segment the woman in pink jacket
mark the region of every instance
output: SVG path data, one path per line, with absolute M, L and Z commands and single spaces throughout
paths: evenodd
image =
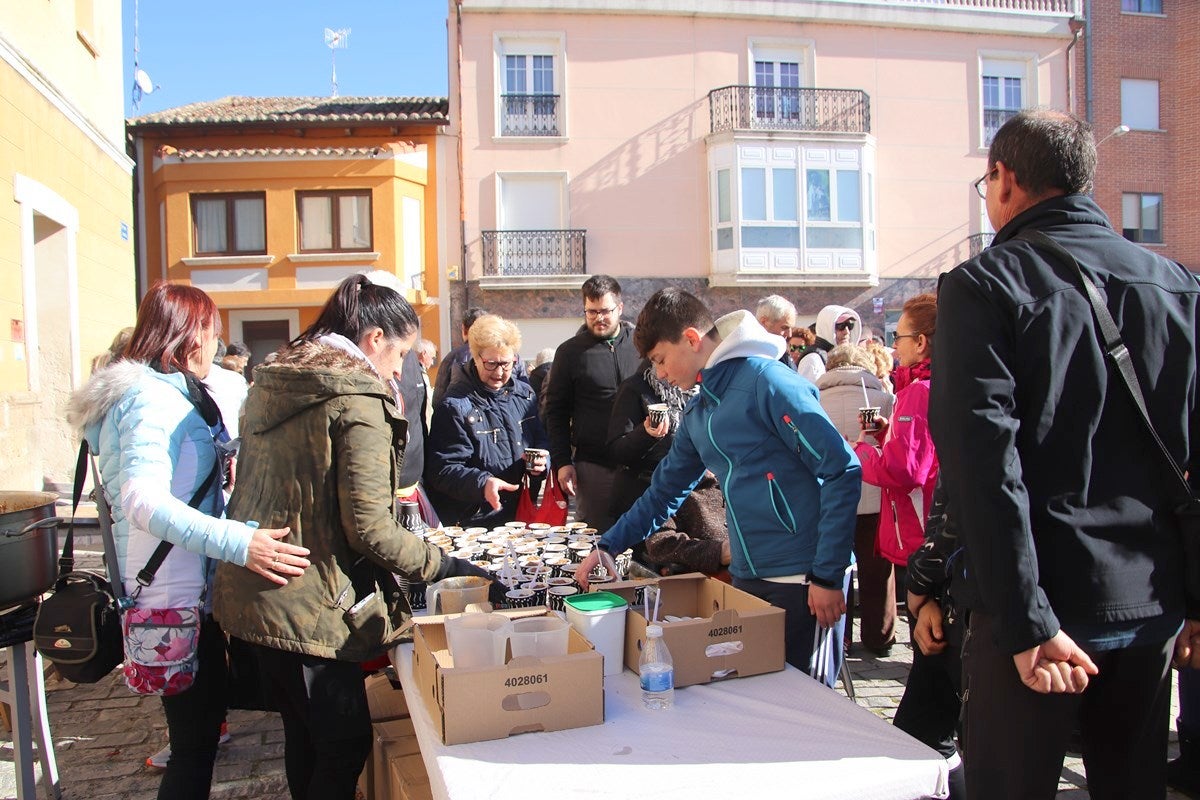
M 877 545 L 879 553 L 903 570 L 910 556 L 923 543 L 925 522 L 938 472 L 938 462 L 928 424 L 930 363 L 936 326 L 936 295 L 927 293 L 912 298 L 905 303 L 893 337 L 893 346 L 900 365 L 891 373 L 896 389 L 896 400 L 891 419 L 881 418 L 879 431 L 861 433 L 854 450 L 861 462 L 864 482 L 882 488 L 882 502 Z

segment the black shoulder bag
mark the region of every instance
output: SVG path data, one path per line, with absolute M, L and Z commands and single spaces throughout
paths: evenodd
M 1040 231 L 1026 231 L 1015 237 L 1049 250 L 1075 269 L 1094 314 L 1108 359 L 1113 363 L 1137 409 L 1144 427 L 1155 444 L 1169 473 L 1175 496 L 1174 514 L 1179 524 L 1184 560 L 1185 591 L 1189 610 L 1200 606 L 1200 501 L 1154 427 L 1148 413 L 1140 383 L 1133 368 L 1130 354 L 1122 339 L 1118 328 L 1095 284 L 1085 275 L 1074 257 L 1062 246 Z
M 72 518 L 59 563 L 59 575 L 53 588 L 53 594 L 41 603 L 34 625 L 34 643 L 40 654 L 53 663 L 62 676 L 75 683 L 94 683 L 105 677 L 123 660 L 123 649 L 120 615 L 123 590 L 114 550 L 109 546 L 112 538 L 110 512 L 104 499 L 102 485 L 93 465 L 99 523 L 105 542 L 106 566 L 110 576 L 116 576 L 115 582 L 91 571 L 74 571 L 73 544 L 74 522 L 88 465 L 88 446 L 85 440 L 80 447 L 74 481 Z

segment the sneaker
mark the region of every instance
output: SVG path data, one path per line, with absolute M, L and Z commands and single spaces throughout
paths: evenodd
M 165 769 L 169 761 L 171 753 L 169 742 L 164 748 L 147 758 L 145 763 L 149 767 L 159 769 Z M 225 744 L 231 740 L 227 722 L 223 722 L 220 729 L 219 744 Z

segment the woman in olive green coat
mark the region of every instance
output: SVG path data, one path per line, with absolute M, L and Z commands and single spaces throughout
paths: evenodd
M 309 548 L 312 567 L 282 587 L 243 570 L 218 570 L 213 608 L 225 631 L 250 643 L 284 720 L 286 770 L 292 798 L 353 799 L 356 782 L 373 742 L 359 662 L 377 656 L 400 639 L 399 628 L 412 612 L 392 573 L 431 582 L 450 576 L 487 574 L 468 562 L 449 557 L 403 528 L 394 517 L 393 502 L 406 435 L 406 423 L 386 382 L 397 374 L 418 333 L 417 315 L 397 290 L 381 283 L 391 275 L 375 273 L 345 279 L 313 325 L 272 362 L 257 368 L 246 406 L 237 484 L 227 512 L 232 519 L 257 522 L 266 528 L 291 527 L 288 541 Z

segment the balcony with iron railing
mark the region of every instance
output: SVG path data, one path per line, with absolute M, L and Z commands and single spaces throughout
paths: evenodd
M 553 278 L 586 274 L 586 229 L 558 229 L 554 230 L 481 230 L 483 265 L 484 279 L 509 278 Z
M 556 137 L 561 135 L 561 126 L 559 120 L 560 95 L 547 94 L 504 94 L 500 96 L 502 116 L 501 123 L 501 135 L 507 137 Z
M 984 145 L 990 145 L 997 132 L 1003 124 L 1018 113 L 1021 109 L 1009 109 L 985 108 L 983 111 L 983 123 Z
M 732 85 L 709 91 L 711 133 L 730 131 L 775 131 L 865 134 L 870 133 L 870 104 L 868 95 L 860 90 L 775 87 Z

